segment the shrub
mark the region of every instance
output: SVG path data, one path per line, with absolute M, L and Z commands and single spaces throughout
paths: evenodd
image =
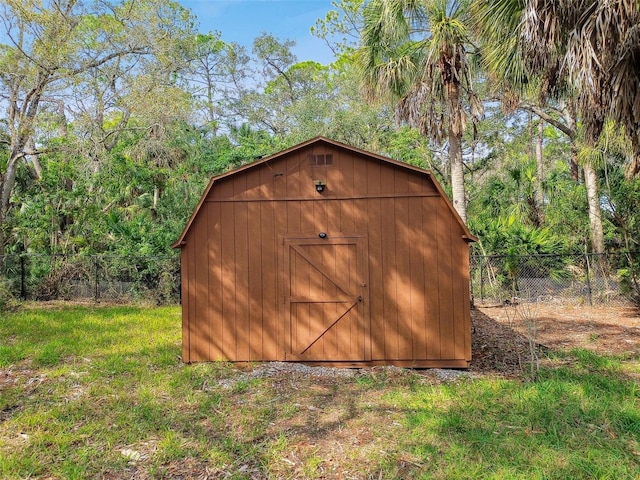
M 19 305 L 18 300 L 8 287 L 6 280 L 0 278 L 0 313 L 15 310 Z

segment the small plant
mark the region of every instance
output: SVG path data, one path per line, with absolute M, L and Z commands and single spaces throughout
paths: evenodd
M 249 389 L 250 385 L 250 381 L 245 379 L 240 379 L 234 383 L 232 390 L 232 392 L 238 394 L 246 392 Z
M 524 327 L 528 344 L 528 357 L 526 361 L 529 379 L 534 382 L 538 377 L 540 369 L 540 360 L 538 352 L 537 334 L 538 326 L 537 317 L 534 311 L 534 304 L 528 303 L 509 302 L 504 309 L 507 319 L 509 327 L 513 329 L 517 327 Z
M 0 279 L 0 312 L 6 312 L 15 310 L 19 305 L 18 301 L 6 284 L 4 280 Z
M 318 478 L 321 473 L 320 469 L 323 462 L 323 459 L 316 453 L 306 459 L 303 469 L 304 473 L 307 478 Z
M 531 303 L 522 304 L 519 311 L 521 320 L 524 324 L 527 332 L 528 347 L 529 359 L 528 357 L 529 374 L 531 381 L 537 380 L 540 372 L 540 361 L 538 353 L 537 333 L 538 327 L 537 316 L 535 313 Z

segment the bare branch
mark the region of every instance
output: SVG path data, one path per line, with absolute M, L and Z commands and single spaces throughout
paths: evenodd
M 577 133 L 575 129 L 572 129 L 546 112 L 544 109 L 539 106 L 535 105 L 525 102 L 521 102 L 519 107 L 525 110 L 533 112 L 546 122 L 555 127 L 559 130 L 566 134 L 571 140 L 575 140 Z

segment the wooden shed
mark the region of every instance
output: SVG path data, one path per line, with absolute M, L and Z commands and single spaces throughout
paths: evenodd
M 424 170 L 324 138 L 318 137 L 212 179 L 174 247 L 181 248 L 183 361 L 291 361 L 341 366 L 392 365 L 410 367 L 467 367 L 471 358 L 469 271 L 469 242 L 475 240 L 432 175 Z

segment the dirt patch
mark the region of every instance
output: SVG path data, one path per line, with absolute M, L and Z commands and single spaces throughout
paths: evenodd
M 537 346 L 538 351 L 547 350 L 581 348 L 590 350 L 598 353 L 634 357 L 640 356 L 640 313 L 634 307 L 608 307 L 562 306 L 539 304 L 522 304 L 475 308 L 472 312 L 473 341 L 472 345 L 473 359 L 471 366 L 471 371 L 516 374 L 521 370 L 522 364 L 530 358 L 530 340 Z

